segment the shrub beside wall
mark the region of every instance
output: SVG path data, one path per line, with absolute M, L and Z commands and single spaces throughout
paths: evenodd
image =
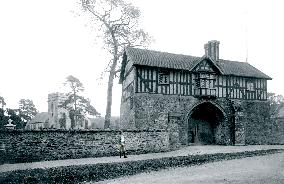
M 26 131 L 15 131 L 0 131 L 0 142 L 4 144 L 5 148 L 5 154 L 1 154 L 2 163 L 30 162 L 35 161 L 51 160 L 66 159 L 107 156 L 118 155 L 118 145 L 120 138 L 119 131 L 113 130 L 78 130 L 74 131 L 56 130 Z M 168 149 L 168 133 L 163 130 L 141 130 L 137 131 L 131 130 L 126 130 L 123 134 L 125 135 L 127 152 L 133 154 L 167 151 Z
M 57 183 L 78 183 L 86 181 L 90 181 L 95 182 L 119 177 L 124 176 L 137 174 L 143 172 L 152 171 L 156 171 L 165 168 L 180 166 L 189 166 L 211 162 L 223 160 L 228 160 L 232 159 L 263 155 L 277 153 L 278 153 L 284 150 L 259 150 L 255 151 L 248 152 L 228 153 L 222 153 L 203 155 L 193 155 L 174 157 L 154 158 L 154 159 L 123 162 L 100 163 L 96 164 L 88 165 L 80 165 L 68 166 L 49 168 L 44 169 L 40 168 L 28 170 L 22 170 L 6 172 L 0 175 L 0 183 L 30 183 Z

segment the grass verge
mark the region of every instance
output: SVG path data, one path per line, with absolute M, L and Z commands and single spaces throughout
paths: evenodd
M 223 160 L 227 160 L 241 158 L 271 154 L 283 152 L 284 150 L 278 149 L 272 149 L 268 150 L 264 150 L 250 151 L 234 153 L 221 153 L 213 154 L 197 155 L 193 155 L 173 157 L 169 157 L 153 159 L 133 161 L 128 161 L 116 163 L 101 163 L 89 165 L 80 165 L 39 169 L 21 170 L 5 172 L 0 174 L 0 183 L 30 183 L 77 183 L 87 181 L 98 181 L 120 177 L 122 176 L 138 174 L 138 173 L 150 171 L 156 171 L 162 169 L 171 167 L 188 166 Z

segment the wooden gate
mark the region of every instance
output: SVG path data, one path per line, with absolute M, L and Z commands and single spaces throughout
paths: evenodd
M 202 145 L 206 144 L 210 144 L 214 143 L 214 131 L 210 122 L 203 120 L 190 119 L 189 122 L 189 129 L 188 135 L 189 139 L 189 143 L 202 144 Z

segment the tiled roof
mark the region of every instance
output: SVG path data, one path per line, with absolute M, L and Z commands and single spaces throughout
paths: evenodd
M 196 57 L 185 55 L 179 54 L 175 54 L 150 50 L 134 48 L 128 48 L 126 51 L 128 58 L 134 62 L 134 64 L 150 66 L 161 67 L 165 68 L 182 69 L 186 69 L 190 68 L 196 63 L 197 63 L 200 58 L 201 57 Z
M 97 117 L 95 118 L 89 118 L 89 120 L 90 120 L 92 124 L 92 128 L 97 129 L 104 129 L 104 126 L 105 118 L 101 117 Z M 119 125 L 116 124 L 119 122 L 119 117 L 115 116 L 112 116 L 110 120 L 110 126 L 111 128 L 115 128 Z
M 273 79 L 248 63 L 244 62 L 234 61 L 220 59 L 218 63 L 218 64 L 222 70 L 223 70 L 225 75 L 232 75 L 250 77 L 262 78 L 269 79 Z
M 200 61 L 201 57 L 190 56 L 190 55 L 175 54 L 164 52 L 150 50 L 134 48 L 127 48 L 126 51 L 127 59 L 133 61 L 133 65 L 153 66 L 154 67 L 168 68 L 186 70 L 191 70 L 193 66 L 194 66 Z M 220 59 L 218 62 L 215 62 L 222 71 L 224 75 L 230 75 L 250 77 L 260 78 L 271 79 L 270 77 L 254 67 L 248 63 L 235 61 L 232 61 Z
M 34 118 L 31 118 L 33 119 L 26 124 L 28 124 L 43 123 L 47 121 L 48 121 L 48 112 L 42 112 L 37 114 L 36 114 Z

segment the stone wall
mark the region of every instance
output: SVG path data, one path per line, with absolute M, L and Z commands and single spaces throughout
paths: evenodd
M 249 102 L 244 102 L 243 105 L 244 110 L 244 115 L 246 119 L 245 130 L 245 143 L 248 144 L 284 144 L 284 123 L 283 119 L 272 119 L 268 118 L 269 108 L 268 103 L 266 102 L 262 102 L 253 101 Z
M 135 116 L 134 110 L 132 106 L 133 106 L 133 101 L 132 97 L 129 98 L 125 100 L 123 99 L 121 100 L 120 111 L 120 119 L 119 128 L 122 129 L 135 129 L 135 121 L 134 114 Z
M 165 129 L 169 128 L 168 125 L 168 114 L 179 114 L 180 121 L 188 113 L 188 111 L 198 100 L 191 96 L 165 95 L 159 94 L 152 94 L 150 95 L 141 93 L 137 93 L 134 97 L 135 124 L 135 128 L 140 129 Z
M 233 120 L 232 102 L 226 98 L 220 99 L 202 100 L 195 98 L 192 96 L 166 95 L 159 94 L 135 93 L 134 98 L 134 119 L 128 128 L 143 129 L 165 129 L 169 132 L 170 148 L 176 148 L 180 147 L 184 145 L 188 145 L 188 125 L 189 115 L 195 106 L 204 102 L 209 102 L 214 104 L 218 106 L 222 111 L 226 117 L 224 121 L 219 125 L 217 134 L 218 144 L 228 145 L 233 143 L 234 139 L 234 135 L 232 135 L 234 131 Z M 122 122 L 122 124 L 127 125 L 127 122 Z
M 170 148 L 178 148 L 189 144 L 189 116 L 195 107 L 205 102 L 209 102 L 219 109 L 225 117 L 224 121 L 220 122 L 215 131 L 215 136 L 216 144 L 226 145 L 273 144 L 283 144 L 284 126 L 283 120 L 270 120 L 267 115 L 268 110 L 267 101 L 229 99 L 225 98 L 209 99 L 199 99 L 192 96 L 166 95 L 161 94 L 135 93 L 133 97 L 133 101 L 134 105 L 131 112 L 129 110 L 127 118 L 122 118 L 121 120 L 124 128 L 128 128 L 140 130 L 149 129 L 166 129 L 169 133 L 169 142 Z M 123 110 L 123 105 L 121 110 L 127 115 L 127 110 Z
M 114 155 L 118 155 L 118 145 L 120 138 L 119 131 L 110 130 L 96 131 L 92 130 L 72 131 L 55 131 L 0 131 L 0 138 L 1 148 L 5 147 L 5 154 L 1 154 L 1 160 L 7 163 L 22 162 L 26 162 L 46 160 L 71 159 L 74 158 L 97 157 Z M 135 131 L 127 130 L 123 133 L 125 137 L 127 154 L 135 154 L 151 152 L 158 152 L 167 151 L 169 147 L 168 142 L 168 133 L 163 130 L 145 130 Z
M 267 140 L 267 144 L 280 144 L 284 145 L 284 118 L 282 117 L 283 118 L 279 118 L 273 119 L 271 120 L 270 125 L 268 131 L 269 132 L 270 132 L 268 137 L 270 138 Z
M 134 86 L 135 86 L 134 82 L 135 70 L 132 70 L 129 74 L 127 78 L 123 81 L 122 88 L 122 95 L 121 99 L 120 112 L 121 122 L 119 127 L 123 129 L 127 128 L 129 129 L 133 129 L 135 128 L 134 121 L 133 99 L 134 91 Z

